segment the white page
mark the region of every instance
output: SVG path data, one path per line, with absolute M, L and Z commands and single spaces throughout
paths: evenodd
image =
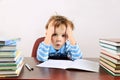
M 72 64 L 72 65 L 69 66 L 69 68 L 74 69 L 78 69 L 88 71 L 99 72 L 99 63 L 97 62 L 92 61 L 83 59 L 79 59 L 75 60 Z
M 55 68 L 68 69 L 76 69 L 89 71 L 98 72 L 99 70 L 99 63 L 87 60 L 83 59 L 79 59 L 74 61 L 66 60 L 49 60 L 44 62 L 37 65 L 38 67 L 42 67 Z
M 48 60 L 44 62 L 37 65 L 39 67 L 43 67 L 54 68 L 58 68 L 65 69 L 70 65 L 72 65 L 70 64 L 74 61 L 66 60 L 50 60 L 52 59 Z

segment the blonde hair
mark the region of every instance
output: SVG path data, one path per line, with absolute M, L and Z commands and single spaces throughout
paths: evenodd
M 54 16 L 51 16 L 47 23 L 45 28 L 48 29 L 48 26 L 51 21 L 53 21 L 53 23 L 54 27 L 58 27 L 62 24 L 64 24 L 66 27 L 67 28 L 69 24 L 73 31 L 74 27 L 74 23 L 73 25 L 72 21 L 68 20 L 65 16 L 57 15 Z

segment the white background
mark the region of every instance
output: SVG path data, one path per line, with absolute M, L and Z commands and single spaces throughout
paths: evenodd
M 31 56 L 32 48 L 34 43 L 37 38 L 45 35 L 45 26 L 47 22 L 47 21 L 50 17 L 50 16 L 58 14 L 61 15 L 65 16 L 69 19 L 72 20 L 75 26 L 74 35 L 75 37 L 77 42 L 78 42 L 83 53 L 83 57 L 99 57 L 100 52 L 99 39 L 100 38 L 120 38 L 120 0 L 0 0 L 0 37 L 4 36 L 11 37 L 20 37 L 21 39 L 19 46 L 19 48 L 22 52 L 22 55 L 25 56 Z

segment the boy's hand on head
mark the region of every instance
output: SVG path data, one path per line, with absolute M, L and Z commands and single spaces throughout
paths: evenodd
M 54 29 L 53 22 L 52 20 L 48 26 L 47 33 L 46 31 L 47 35 L 48 35 L 52 36 L 54 32 Z
M 48 26 L 47 30 L 46 31 L 46 36 L 44 42 L 49 45 L 50 43 L 51 45 L 51 38 L 54 33 L 54 30 L 53 21 L 51 21 Z
M 71 27 L 69 26 L 68 25 L 66 32 L 68 39 L 73 36 L 73 32 Z
M 66 32 L 66 33 L 68 37 L 69 42 L 70 40 L 71 45 L 75 45 L 76 43 L 76 42 L 73 36 L 73 31 L 71 27 L 69 26 L 68 25 Z

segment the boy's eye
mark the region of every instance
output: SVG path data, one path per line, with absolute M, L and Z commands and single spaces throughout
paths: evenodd
M 56 33 L 51 36 L 56 36 L 57 34 Z
M 66 35 L 62 35 L 62 37 L 66 37 Z

